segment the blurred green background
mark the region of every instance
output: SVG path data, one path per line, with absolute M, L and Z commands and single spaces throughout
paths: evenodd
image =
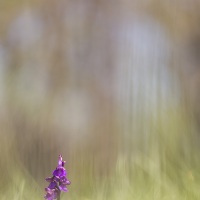
M 200 110 L 200 0 L 178 0 L 170 1 L 148 0 L 62 0 L 0 0 L 0 171 L 0 200 L 36 200 L 43 199 L 44 189 L 47 185 L 44 179 L 48 177 L 57 164 L 58 155 L 62 154 L 67 163 L 68 177 L 72 183 L 69 187 L 69 192 L 62 195 L 61 199 L 78 200 L 106 200 L 200 200 Z

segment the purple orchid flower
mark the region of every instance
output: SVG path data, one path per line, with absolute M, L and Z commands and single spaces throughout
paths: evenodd
M 45 187 L 45 190 L 47 193 L 44 198 L 48 200 L 53 200 L 55 199 L 60 200 L 60 195 L 61 191 L 67 192 L 68 191 L 66 186 L 71 184 L 71 183 L 66 177 L 67 173 L 65 167 L 64 169 L 65 161 L 62 160 L 62 156 L 60 155 L 59 154 L 58 165 L 55 170 L 54 170 L 52 174 L 54 176 L 46 178 L 46 181 L 51 183 L 49 185 L 46 189 Z

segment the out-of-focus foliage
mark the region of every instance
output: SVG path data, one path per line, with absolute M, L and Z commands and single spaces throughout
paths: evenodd
M 45 179 L 56 165 L 57 155 L 62 154 L 67 161 L 68 176 L 72 183 L 67 194 L 61 198 L 89 200 L 94 199 L 100 200 L 105 199 L 167 200 L 200 199 L 200 158 L 198 154 L 199 150 L 200 108 L 199 104 L 200 74 L 200 43 L 199 14 L 200 2 L 196 0 L 175 1 L 141 0 L 135 1 L 121 0 L 117 1 L 109 0 L 56 0 L 31 1 L 19 0 L 11 1 L 1 0 L 0 5 L 0 156 L 0 199 L 4 200 L 9 199 L 17 200 L 34 199 L 42 199 L 44 195 Z

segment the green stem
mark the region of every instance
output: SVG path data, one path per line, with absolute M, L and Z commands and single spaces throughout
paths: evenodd
M 57 200 L 60 200 L 60 196 L 61 192 L 59 188 L 58 189 L 58 193 Z
M 57 199 L 58 200 L 60 200 L 60 194 L 59 192 Z

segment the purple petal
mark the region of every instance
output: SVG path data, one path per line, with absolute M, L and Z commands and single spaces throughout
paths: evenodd
M 44 198 L 48 200 L 53 200 L 54 199 L 54 195 L 52 194 L 47 193 Z
M 64 167 L 64 166 L 66 162 L 67 161 L 63 161 L 62 163 L 62 167 Z
M 72 183 L 65 177 L 61 177 L 60 182 L 61 184 L 70 185 Z
M 66 176 L 66 171 L 64 167 L 58 167 L 55 171 L 54 169 L 53 175 L 56 176 L 61 177 Z
M 54 179 L 55 181 L 59 182 L 60 181 L 60 177 L 59 176 L 55 176 Z
M 45 191 L 48 192 L 51 190 L 49 188 L 45 188 Z
M 48 200 L 52 200 L 57 198 L 57 193 L 49 194 L 50 193 L 46 194 L 44 198 Z
M 59 186 L 59 189 L 62 191 L 67 192 L 68 191 L 66 187 L 66 185 L 63 185 L 63 184 Z
M 48 187 L 50 189 L 54 189 L 57 185 L 58 184 L 54 181 L 50 183 Z
M 64 176 L 60 178 L 61 183 L 62 182 L 66 182 L 67 180 L 68 179 Z
M 59 191 L 54 189 L 45 188 L 45 189 L 47 192 L 47 193 L 44 198 L 48 200 L 52 200 L 57 198 Z
M 53 193 L 55 189 L 51 189 L 47 187 L 46 189 L 45 187 L 45 191 L 50 194 L 52 194 Z
M 45 179 L 47 182 L 52 182 L 54 178 L 55 177 L 49 177 Z
M 62 155 L 59 155 L 58 165 L 59 166 L 57 167 L 62 166 L 62 161 L 63 163 L 62 159 Z

